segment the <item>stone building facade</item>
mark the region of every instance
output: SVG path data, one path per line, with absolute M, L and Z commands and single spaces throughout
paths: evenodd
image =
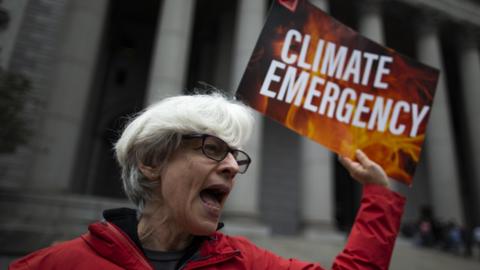
M 0 33 L 0 63 L 2 67 L 27 76 L 33 84 L 32 96 L 36 101 L 27 104 L 25 112 L 34 134 L 28 145 L 17 147 L 15 153 L 0 154 L 0 244 L 0 254 L 19 255 L 57 240 L 71 237 L 84 231 L 87 223 L 99 218 L 102 209 L 128 205 L 121 190 L 118 169 L 113 159 L 112 145 L 127 116 L 162 98 L 187 92 L 205 82 L 230 92 L 235 90 L 263 24 L 271 1 L 253 0 L 220 1 L 192 0 L 147 0 L 134 2 L 123 0 L 5 0 L 0 4 L 8 10 L 11 18 L 8 28 Z M 480 157 L 480 144 L 475 135 L 480 133 L 480 126 L 475 118 L 480 112 L 480 59 L 479 55 L 480 1 L 454 0 L 367 0 L 359 1 L 337 0 L 308 0 L 340 21 L 371 39 L 424 63 L 439 68 L 441 73 L 421 161 L 411 189 L 398 186 L 409 197 L 404 222 L 416 220 L 420 206 L 429 205 L 440 220 L 453 220 L 459 224 L 480 225 Z M 291 132 L 276 123 L 257 115 L 257 124 L 252 140 L 246 148 L 255 161 L 248 173 L 239 177 L 225 210 L 225 219 L 235 225 L 225 227 L 245 233 L 282 234 L 308 234 L 327 229 L 347 229 L 353 220 L 360 194 L 359 189 L 337 162 L 335 156 L 320 146 Z

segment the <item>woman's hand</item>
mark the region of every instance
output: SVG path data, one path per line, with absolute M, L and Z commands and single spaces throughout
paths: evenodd
M 384 186 L 390 188 L 390 181 L 382 167 L 373 161 L 369 159 L 365 153 L 360 150 L 356 150 L 355 154 L 357 161 L 354 161 L 347 157 L 339 156 L 339 161 L 347 170 L 353 178 L 362 184 L 376 184 Z

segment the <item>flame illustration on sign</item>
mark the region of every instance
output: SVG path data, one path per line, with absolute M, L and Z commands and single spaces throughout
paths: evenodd
M 296 66 L 298 71 L 308 72 L 311 77 L 315 76 L 337 84 L 343 89 L 350 88 L 359 93 L 365 93 L 393 100 L 403 100 L 420 105 L 431 105 L 438 76 L 437 71 L 412 60 L 359 35 L 349 28 L 336 21 L 306 1 L 299 1 L 295 13 L 277 4 L 273 6 L 266 24 L 258 41 L 238 89 L 237 96 L 255 109 L 281 123 L 285 126 L 325 146 L 331 150 L 342 155 L 353 157 L 356 149 L 361 149 L 373 160 L 381 165 L 390 177 L 410 185 L 419 159 L 425 135 L 427 121 L 420 122 L 416 136 L 400 136 L 387 132 L 357 127 L 303 108 L 293 103 L 289 103 L 258 94 L 272 60 L 280 61 L 286 33 L 292 28 L 311 37 L 311 41 L 322 40 L 363 51 L 390 56 L 395 64 L 391 66 L 390 74 L 384 76 L 384 82 L 389 85 L 388 89 L 376 89 L 371 84 L 362 85 L 342 80 Z M 305 59 L 309 63 L 313 62 L 317 48 L 313 45 L 308 47 Z M 408 115 L 404 113 L 397 120 L 408 128 L 412 125 Z M 291 43 L 289 51 L 299 54 L 302 49 L 299 42 Z M 272 82 L 270 87 L 278 92 L 281 82 Z M 372 111 L 362 114 L 362 120 L 367 121 Z M 350 100 L 347 102 L 353 106 L 353 114 L 357 108 L 354 101 Z M 275 74 L 281 77 L 286 74 L 284 69 Z M 348 50 L 347 58 L 352 54 L 352 50 Z M 302 98 L 302 105 L 305 100 L 306 94 Z M 428 113 L 424 119 L 428 120 Z

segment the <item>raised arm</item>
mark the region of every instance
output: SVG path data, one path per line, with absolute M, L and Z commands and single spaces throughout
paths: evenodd
M 390 190 L 390 182 L 382 167 L 372 161 L 361 151 L 357 149 L 356 156 L 357 162 L 345 157 L 339 157 L 340 161 L 354 179 L 363 184 L 363 194 L 360 207 L 358 212 L 347 243 L 344 249 L 337 257 L 333 265 L 332 269 L 336 270 L 343 269 L 366 269 L 370 270 L 375 269 L 388 269 L 395 241 L 398 233 L 405 200 L 402 196 Z
M 362 152 L 358 150 L 356 154 L 357 162 L 340 156 L 340 161 L 357 181 L 363 184 L 363 196 L 358 213 L 347 243 L 344 249 L 337 257 L 333 265 L 332 270 L 382 270 L 388 268 L 394 245 L 398 232 L 405 199 L 389 189 L 389 180 L 384 171 L 379 165 L 372 161 Z M 301 261 L 296 259 L 285 259 L 269 251 L 256 246 L 246 239 L 237 239 L 238 249 L 246 252 L 243 258 L 252 269 L 325 270 L 319 264 Z

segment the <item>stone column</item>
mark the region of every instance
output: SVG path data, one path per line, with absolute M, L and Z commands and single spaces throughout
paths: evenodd
M 405 210 L 405 219 L 411 221 L 416 219 L 418 215 L 418 211 L 422 205 L 428 205 L 430 199 L 429 186 L 427 174 L 425 167 L 425 159 L 421 158 L 416 170 L 413 182 L 415 187 L 411 188 L 399 182 L 395 181 L 391 182 L 392 189 L 404 195 L 408 198 Z M 385 32 L 383 25 L 381 8 L 382 0 L 364 0 L 359 3 L 358 7 L 360 12 L 359 25 L 359 31 L 365 36 L 380 44 L 386 45 Z
M 480 133 L 480 126 L 478 120 L 478 115 L 480 115 L 480 107 L 478 103 L 480 100 L 480 56 L 478 44 L 479 31 L 474 31 L 471 29 L 465 32 L 465 37 L 459 40 L 460 51 L 459 56 L 460 77 L 463 88 L 462 94 L 464 109 L 464 123 L 466 123 L 467 138 L 467 142 L 469 146 L 469 151 L 468 158 L 470 162 L 469 170 L 471 170 L 471 179 L 462 179 L 462 181 L 466 181 L 472 184 L 473 189 L 470 193 L 472 197 L 477 199 L 472 201 L 478 206 L 470 208 L 475 212 L 470 215 L 474 218 L 473 222 L 480 222 L 480 212 L 478 194 L 480 194 L 480 143 L 478 137 Z
M 384 45 L 386 44 L 385 35 L 385 31 L 383 26 L 382 15 L 382 5 L 381 7 L 382 0 L 363 0 L 357 4 L 359 12 L 359 32 L 363 35 L 372 40 L 380 44 Z M 392 181 L 392 188 L 397 191 L 403 190 L 401 186 L 403 185 L 396 181 Z
M 230 91 L 234 92 L 237 88 L 260 33 L 263 26 L 265 15 L 265 1 L 261 0 L 239 0 L 236 13 L 236 24 L 235 29 L 233 61 Z M 245 149 L 253 159 L 248 172 L 244 175 L 238 176 L 238 180 L 226 206 L 226 211 L 232 213 L 249 216 L 258 216 L 259 212 L 259 191 L 261 151 L 262 125 L 262 118 L 258 113 L 254 113 L 256 121 L 251 139 Z
M 401 183 L 395 181 L 392 186 L 394 190 L 405 196 L 407 200 L 404 211 L 404 214 L 402 218 L 402 222 L 406 224 L 418 221 L 420 211 L 423 207 L 432 205 L 432 189 L 431 184 L 429 181 L 430 178 L 428 174 L 427 161 L 427 155 L 426 151 L 422 151 L 420 158 L 420 163 L 418 163 L 416 168 L 415 175 L 413 179 L 413 187 L 410 187 Z
M 333 185 L 334 177 L 333 172 L 332 155 L 328 150 L 317 143 L 305 138 L 300 141 L 302 153 L 301 171 L 302 169 L 301 208 L 301 216 L 305 225 L 307 230 L 323 227 L 331 228 L 333 225 L 333 207 L 334 195 Z
M 164 0 L 163 5 L 160 10 L 157 32 L 150 72 L 149 84 L 146 97 L 146 103 L 150 104 L 163 98 L 176 95 L 181 94 L 184 86 L 187 68 L 186 68 L 189 55 L 192 23 L 194 18 L 193 13 L 196 1 L 192 0 Z
M 307 138 L 302 138 L 300 142 L 302 157 L 301 167 L 302 172 L 301 205 L 301 217 L 305 226 L 305 233 L 323 227 L 331 228 L 333 225 L 333 193 L 334 195 L 333 185 L 334 177 L 333 172 L 332 155 L 329 150 Z M 326 12 L 328 12 L 329 9 L 327 0 L 309 0 L 312 4 Z
M 237 8 L 234 44 L 232 76 L 232 87 L 231 91 L 236 91 L 236 89 L 244 72 L 255 45 L 263 26 L 265 18 L 266 9 L 266 4 L 264 0 L 239 0 L 238 3 Z
M 65 23 L 62 33 L 61 45 L 55 57 L 54 67 L 56 72 L 52 73 L 50 98 L 47 106 L 41 133 L 39 137 L 39 149 L 34 160 L 32 174 L 29 178 L 28 188 L 56 191 L 68 191 L 75 164 L 75 156 L 80 139 L 82 119 L 88 106 L 87 100 L 94 73 L 108 2 L 107 0 L 93 1 L 72 0 L 68 2 L 67 13 L 63 19 Z
M 323 11 L 328 13 L 329 11 L 329 7 L 328 0 L 309 0 L 310 3 Z
M 381 0 L 363 0 L 357 4 L 359 12 L 359 24 L 358 28 L 360 33 L 365 36 L 380 44 L 385 44 L 384 32 L 381 11 Z
M 453 133 L 451 115 L 448 100 L 446 81 L 440 42 L 435 21 L 434 22 L 431 14 L 428 19 L 417 23 L 419 31 L 418 36 L 417 52 L 419 61 L 436 68 L 440 69 L 440 75 L 432 108 L 428 125 L 425 144 L 427 168 L 430 179 L 430 184 L 432 199 L 432 204 L 435 215 L 444 220 L 453 219 L 461 224 L 465 223 L 462 211 L 460 196 L 458 168 Z

